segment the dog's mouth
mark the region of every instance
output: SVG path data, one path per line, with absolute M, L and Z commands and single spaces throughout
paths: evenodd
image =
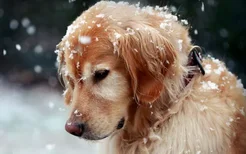
M 108 135 L 101 136 L 93 135 L 90 131 L 88 134 L 88 132 L 83 134 L 80 138 L 82 138 L 88 140 L 95 140 L 93 141 L 97 140 L 101 140 L 106 138 L 113 134 L 115 131 L 113 131 L 107 134 Z M 121 120 L 119 121 L 117 126 L 116 129 L 119 130 L 123 128 L 125 123 L 125 118 L 121 118 Z

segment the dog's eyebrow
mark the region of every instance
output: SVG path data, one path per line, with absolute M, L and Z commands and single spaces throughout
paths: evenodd
M 109 70 L 109 66 L 106 64 L 99 64 L 95 65 L 95 66 L 93 70 L 94 72 L 98 70 L 103 70 L 101 69 L 105 70 Z

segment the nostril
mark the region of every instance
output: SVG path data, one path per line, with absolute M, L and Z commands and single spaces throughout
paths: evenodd
M 83 135 L 84 129 L 84 124 L 80 123 L 66 123 L 65 128 L 66 131 L 71 134 L 75 136 L 81 137 Z

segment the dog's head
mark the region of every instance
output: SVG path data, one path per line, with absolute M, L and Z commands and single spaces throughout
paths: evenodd
M 69 28 L 66 35 L 58 45 L 58 60 L 60 64 L 60 71 L 66 87 L 64 94 L 66 104 L 70 105 L 72 109 L 70 116 L 66 124 L 66 130 L 74 135 L 93 140 L 105 138 L 117 130 L 122 128 L 129 117 L 129 109 L 132 103 L 151 103 L 157 100 L 164 89 L 163 81 L 171 67 L 176 67 L 177 56 L 176 51 L 181 50 L 185 50 L 188 40 L 182 40 L 182 43 L 175 41 L 187 34 L 186 30 L 175 24 L 175 17 L 168 14 L 165 18 L 165 14 L 159 11 L 144 9 L 140 10 L 134 6 L 120 3 L 108 2 L 99 2 L 77 18 Z M 174 30 L 167 25 L 174 24 L 174 28 L 179 30 L 180 34 L 175 34 L 176 39 L 169 34 Z

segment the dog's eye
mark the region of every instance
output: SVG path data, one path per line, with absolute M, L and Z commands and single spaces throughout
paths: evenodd
M 95 82 L 101 81 L 102 80 L 107 77 L 108 73 L 109 75 L 109 70 L 100 70 L 96 71 L 94 76 Z

